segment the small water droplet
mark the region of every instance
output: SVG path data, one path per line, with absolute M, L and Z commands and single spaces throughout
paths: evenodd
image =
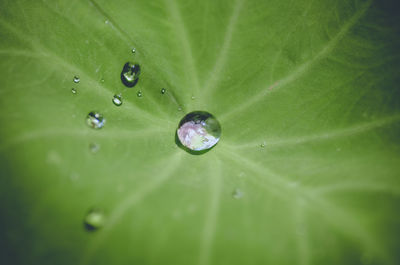
M 116 95 L 118 94 L 114 95 L 112 101 L 114 104 L 114 105 L 119 106 L 123 105 L 122 104 L 122 98 L 121 94 Z
M 142 97 L 142 92 L 139 90 L 137 93 L 137 97 Z
M 93 111 L 89 113 L 86 118 L 86 122 L 88 126 L 95 129 L 99 129 L 103 127 L 106 121 L 106 120 L 103 116 L 103 115 L 98 112 L 94 111 Z
M 198 151 L 208 150 L 217 144 L 220 138 L 221 134 L 221 128 L 219 123 L 215 117 L 211 114 L 207 112 L 203 111 L 194 111 L 184 116 L 180 122 L 177 131 L 177 135 L 179 140 L 181 144 L 191 150 Z
M 194 100 L 195 100 L 195 96 L 191 96 L 191 99 Z
M 105 80 L 103 79 L 101 79 L 101 81 L 103 84 Z
M 123 67 L 121 74 L 121 80 L 124 85 L 128 87 L 132 87 L 135 86 L 139 79 L 140 72 L 140 68 L 139 64 L 131 63 L 132 62 L 127 62 Z
M 105 217 L 104 213 L 101 209 L 95 208 L 93 208 L 88 212 L 84 219 L 84 223 L 86 230 L 91 231 L 93 231 L 101 228 L 102 227 L 103 227 L 105 221 Z
M 161 94 L 165 94 L 166 93 L 166 89 L 164 88 L 161 89 Z
M 133 54 L 136 53 L 136 49 L 135 48 L 131 48 L 133 49 L 131 50 Z
M 232 193 L 232 197 L 235 199 L 239 199 L 243 197 L 244 194 L 243 193 L 240 189 L 236 188 Z
M 77 94 L 77 90 L 74 88 L 72 88 L 71 91 L 73 94 Z
M 96 143 L 90 143 L 89 146 L 90 151 L 93 153 L 97 153 L 100 149 L 100 145 Z
M 263 141 L 260 145 L 261 148 L 264 148 L 266 145 L 265 141 L 264 143 Z
M 79 83 L 80 81 L 80 77 L 78 76 L 74 76 L 73 81 L 75 83 Z
M 178 111 L 182 111 L 182 108 L 180 107 L 178 107 Z
M 105 20 L 105 24 L 109 24 L 109 20 Z

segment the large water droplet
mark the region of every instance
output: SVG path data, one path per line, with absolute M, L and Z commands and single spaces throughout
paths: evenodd
M 137 93 L 137 97 L 142 97 L 143 95 L 141 91 L 139 90 Z
M 243 193 L 240 189 L 236 188 L 232 193 L 232 197 L 235 199 L 239 199 L 243 197 L 244 194 Z
M 122 98 L 121 94 L 117 94 L 119 95 L 114 95 L 112 101 L 114 104 L 114 105 L 118 106 L 121 106 L 122 104 Z
M 78 76 L 74 76 L 74 80 L 73 78 L 74 83 L 79 83 L 80 81 L 80 77 Z
M 94 111 L 93 111 L 89 113 L 86 118 L 86 122 L 88 126 L 95 129 L 99 129 L 103 127 L 106 121 L 106 120 L 103 116 L 103 115 L 98 112 Z
M 101 209 L 95 208 L 93 209 L 91 209 L 87 214 L 84 219 L 84 224 L 86 229 L 90 231 L 96 230 L 100 228 L 104 225 L 105 219 L 104 213 Z
M 128 87 L 132 87 L 135 86 L 138 81 L 140 73 L 140 68 L 139 64 L 135 64 L 130 62 L 127 62 L 123 67 L 121 74 L 121 79 L 122 83 Z
M 166 89 L 164 88 L 161 89 L 161 94 L 165 94 L 166 93 Z
M 74 88 L 72 88 L 71 91 L 73 94 L 77 94 L 77 90 Z
M 195 111 L 186 115 L 180 122 L 177 131 L 177 135 L 179 140 L 181 144 L 191 150 L 198 151 L 208 150 L 217 144 L 220 138 L 221 134 L 221 128 L 219 123 L 215 117 L 211 114 L 207 112 L 203 111 Z

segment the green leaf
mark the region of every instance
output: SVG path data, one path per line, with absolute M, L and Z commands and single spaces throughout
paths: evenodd
M 127 1 L 79 0 L 2 0 L 0 4 L 0 137 L 0 226 L 0 264 L 114 264 L 232 265 L 241 264 L 398 264 L 400 260 L 400 175 L 400 71 L 399 5 L 394 1 L 348 0 L 325 1 L 239 0 L 200 1 L 188 0 Z M 195 110 L 210 111 L 219 121 L 222 128 L 221 140 L 215 148 L 201 155 L 192 155 L 175 144 L 175 132 L 180 119 L 187 113 Z M 126 88 L 119 77 L 125 62 L 140 63 L 141 74 L 137 86 Z M 107 119 L 104 128 L 95 131 L 85 124 L 86 114 L 98 110 Z M 85 215 L 92 209 L 100 209 L 104 216 L 95 215 L 96 231 L 87 231 L 84 225 Z M 112 95 L 122 93 L 123 104 L 119 107 L 112 104 Z M 80 83 L 72 82 L 75 75 L 80 77 Z

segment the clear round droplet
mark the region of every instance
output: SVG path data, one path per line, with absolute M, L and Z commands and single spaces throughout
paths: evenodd
M 244 194 L 240 189 L 236 188 L 232 193 L 232 197 L 235 199 L 239 199 L 243 197 Z
M 119 106 L 123 105 L 122 104 L 122 98 L 121 94 L 116 95 L 118 94 L 114 95 L 112 101 L 114 104 L 114 105 Z
M 89 113 L 86 118 L 86 122 L 88 126 L 95 129 L 99 129 L 103 127 L 106 121 L 102 114 L 98 113 L 100 112 L 93 111 Z
M 71 91 L 73 94 L 77 94 L 77 92 L 76 88 L 72 88 Z
M 161 94 L 165 94 L 166 93 L 166 89 L 164 88 L 161 89 Z
M 181 144 L 191 150 L 198 151 L 208 150 L 217 144 L 220 138 L 221 134 L 221 127 L 219 123 L 215 117 L 211 114 L 207 112 L 203 111 L 195 111 L 190 113 L 183 117 L 179 124 L 177 131 L 177 135 L 179 140 Z
M 139 90 L 137 93 L 137 97 L 142 97 L 143 96 L 141 91 Z
M 132 87 L 135 86 L 139 79 L 140 72 L 140 68 L 139 64 L 128 62 L 123 66 L 123 68 L 121 74 L 121 80 L 124 85 L 128 87 Z
M 136 49 L 134 48 L 133 47 L 131 51 L 133 52 L 131 53 L 136 53 Z
M 73 81 L 75 83 L 79 83 L 80 81 L 80 77 L 78 76 L 74 76 Z
M 94 209 L 89 210 L 84 219 L 84 223 L 86 230 L 91 231 L 97 230 L 104 226 L 105 221 L 105 217 L 104 212 L 100 209 L 96 208 L 92 208 Z
M 93 153 L 97 153 L 100 149 L 100 145 L 96 143 L 90 143 L 89 146 L 90 151 Z

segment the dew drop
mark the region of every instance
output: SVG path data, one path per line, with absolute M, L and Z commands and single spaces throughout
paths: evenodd
M 195 96 L 191 96 L 191 99 L 194 100 L 195 100 Z
M 77 94 L 77 90 L 74 88 L 72 88 L 71 91 L 73 94 Z
M 265 142 L 262 142 L 260 145 L 261 148 L 265 148 L 266 144 Z
M 103 115 L 98 112 L 94 111 L 93 111 L 89 113 L 86 118 L 86 122 L 88 126 L 95 129 L 99 129 L 103 127 L 106 121 L 106 120 L 103 116 Z
M 243 197 L 244 194 L 243 193 L 240 189 L 236 188 L 232 193 L 232 197 L 235 199 L 239 199 Z
M 101 79 L 101 83 L 104 83 L 105 80 L 103 79 Z
M 101 209 L 95 208 L 93 208 L 88 212 L 84 219 L 84 223 L 86 230 L 91 231 L 97 230 L 104 226 L 105 218 L 104 213 Z
M 105 24 L 109 24 L 109 20 L 105 20 Z
M 90 151 L 93 153 L 97 153 L 100 149 L 100 145 L 96 143 L 90 143 L 89 146 Z
M 75 83 L 79 83 L 80 81 L 80 77 L 78 76 L 74 76 L 73 81 Z
M 183 117 L 179 124 L 177 131 L 177 135 L 179 140 L 181 144 L 191 150 L 198 151 L 208 150 L 217 144 L 220 138 L 221 134 L 221 128 L 219 123 L 215 117 L 211 114 L 207 112 L 203 111 L 195 111 L 190 113 Z
M 137 97 L 142 97 L 143 96 L 141 91 L 139 90 L 137 93 Z
M 166 89 L 164 88 L 161 89 L 161 94 L 165 94 L 166 93 Z
M 135 48 L 131 48 L 133 49 L 131 50 L 134 55 L 136 53 L 136 49 Z
M 178 107 L 178 111 L 182 111 L 182 108 L 180 107 Z
M 123 105 L 122 104 L 122 98 L 121 94 L 116 95 L 118 94 L 114 95 L 112 101 L 114 104 L 114 105 L 119 106 Z
M 140 68 L 139 64 L 131 63 L 132 62 L 127 62 L 123 67 L 121 74 L 121 80 L 124 85 L 128 87 L 132 87 L 135 86 L 138 81 L 140 73 Z

